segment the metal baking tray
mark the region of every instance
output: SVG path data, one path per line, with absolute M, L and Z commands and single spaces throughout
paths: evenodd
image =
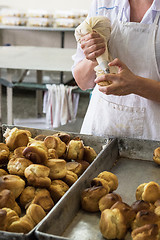
M 118 138 L 112 140 L 104 150 L 100 157 L 95 160 L 93 164 L 89 167 L 87 171 L 75 185 L 64 200 L 57 205 L 45 221 L 36 229 L 35 234 L 39 240 L 69 240 L 67 239 L 76 240 L 104 240 L 104 239 L 99 229 L 100 212 L 96 213 L 87 213 L 80 208 L 80 195 L 82 190 L 90 186 L 91 180 L 104 170 L 113 172 L 118 177 L 119 183 L 117 190 L 115 192 L 121 195 L 123 201 L 131 205 L 136 200 L 135 195 L 137 187 L 142 183 L 151 181 L 155 181 L 160 184 L 160 167 L 153 162 L 153 152 L 156 147 L 160 146 L 160 142 L 156 141 L 122 138 Z M 131 239 L 129 232 L 124 239 L 126 240 Z
M 70 197 L 70 191 L 75 188 L 74 185 L 76 184 L 73 184 L 63 197 L 55 205 L 42 221 L 33 229 L 29 233 L 25 234 L 21 233 L 13 233 L 5 231 L 0 231 L 0 240 L 33 240 L 37 239 L 34 233 L 35 233 L 35 229 L 43 223 L 43 221 L 45 221 L 54 209 L 58 203 L 61 202 L 65 201 L 65 198 L 68 198 L 68 193 Z M 87 135 L 84 135 L 77 133 L 66 132 L 70 134 L 71 138 L 78 137 L 78 136 L 83 140 L 84 144 L 84 145 L 93 147 L 97 153 L 98 154 L 95 160 L 94 161 L 99 157 L 101 157 L 101 155 L 103 152 L 103 150 L 104 146 L 108 144 L 108 139 L 100 137 L 96 137 Z M 19 129 L 25 129 L 29 130 L 32 134 L 32 137 L 34 137 L 40 134 L 49 135 L 59 132 L 60 131 L 52 130 L 47 130 L 31 128 L 23 127 L 19 126 L 7 125 L 2 125 L 2 127 L 0 127 L 0 138 L 1 142 L 4 142 L 3 134 L 7 128 L 13 129 L 12 128 L 16 127 Z M 86 170 L 79 178 L 77 181 L 78 182 L 81 178 L 82 176 L 86 174 Z M 91 165 L 94 163 L 90 164 Z

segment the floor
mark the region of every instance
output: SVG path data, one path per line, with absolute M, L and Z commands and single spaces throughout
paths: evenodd
M 37 118 L 36 115 L 36 107 L 35 103 L 36 97 L 35 91 L 21 90 L 14 90 L 13 95 L 13 107 L 14 125 L 26 127 L 38 128 L 43 129 L 54 129 L 48 126 L 47 127 L 45 113 L 42 118 Z M 79 133 L 81 128 L 82 123 L 88 106 L 89 100 L 89 95 L 86 95 L 82 94 L 80 96 L 78 110 L 77 114 L 76 121 L 56 128 L 58 130 L 66 131 L 71 132 L 75 132 Z M 2 123 L 6 125 L 6 90 L 7 89 L 3 88 L 2 95 Z

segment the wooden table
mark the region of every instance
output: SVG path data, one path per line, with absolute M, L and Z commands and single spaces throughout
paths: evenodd
M 37 83 L 42 85 L 42 72 L 45 71 L 69 72 L 71 72 L 71 68 L 73 64 L 72 55 L 75 54 L 76 49 L 59 48 L 41 47 L 17 46 L 6 46 L 4 47 L 0 47 L 0 69 L 7 69 L 7 76 L 6 80 L 12 83 L 13 70 L 19 69 L 36 70 L 37 74 Z M 7 125 L 13 124 L 13 88 L 7 87 Z M 37 116 L 41 114 L 42 108 L 42 91 L 37 89 L 36 94 Z M 2 115 L 1 110 L 1 88 L 0 91 L 0 120 Z

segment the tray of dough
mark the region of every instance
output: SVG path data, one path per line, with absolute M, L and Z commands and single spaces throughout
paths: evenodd
M 97 158 L 102 157 L 105 148 L 108 143 L 108 139 L 100 137 L 96 137 L 77 133 L 60 132 L 53 130 L 46 130 L 14 126 L 2 125 L 0 128 L 0 239 L 5 240 L 9 239 L 16 240 L 26 240 L 37 239 L 35 235 L 35 229 L 39 226 L 48 218 L 59 203 L 69 199 L 73 191 L 77 189 L 76 182 L 83 180 L 83 176 L 86 175 L 87 171 Z M 72 204 L 67 206 L 71 213 L 73 209 Z
M 79 181 L 75 183 L 74 187 L 67 195 L 63 202 L 59 202 L 47 218 L 35 231 L 36 237 L 40 240 L 86 240 L 123 239 L 127 240 L 134 239 L 157 239 L 158 233 L 160 226 L 158 208 L 160 211 L 160 190 L 159 186 L 160 182 L 160 167 L 153 159 L 153 153 L 160 145 L 160 141 L 155 141 L 139 139 L 121 138 L 115 138 L 107 145 L 100 157 L 96 159 Z M 108 185 L 110 185 L 108 178 L 102 177 L 106 175 L 115 178 L 115 187 L 110 186 L 109 191 L 102 179 L 108 181 Z M 154 236 L 150 238 L 151 232 Z M 103 191 L 105 187 L 107 192 Z M 140 233 L 140 238 L 138 238 Z

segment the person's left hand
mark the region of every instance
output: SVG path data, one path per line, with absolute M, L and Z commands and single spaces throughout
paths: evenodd
M 102 81 L 110 81 L 111 83 L 110 85 L 106 86 L 99 86 L 99 90 L 104 93 L 108 95 L 111 94 L 120 96 L 121 95 L 127 95 L 135 92 L 136 88 L 137 87 L 135 83 L 136 81 L 136 75 L 133 74 L 126 65 L 117 58 L 111 62 L 110 61 L 109 66 L 116 66 L 120 69 L 118 69 L 118 74 L 108 74 L 102 75 L 98 77 L 95 79 L 95 83 L 98 83 Z

